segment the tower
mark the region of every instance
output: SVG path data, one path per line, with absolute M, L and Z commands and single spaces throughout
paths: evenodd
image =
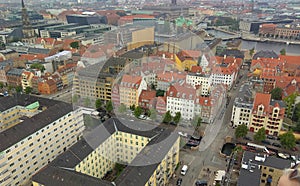
M 31 25 L 27 11 L 26 6 L 25 8 L 24 0 L 21 0 L 22 6 L 22 30 L 23 36 L 22 41 L 26 43 L 34 43 L 35 41 L 35 32 Z

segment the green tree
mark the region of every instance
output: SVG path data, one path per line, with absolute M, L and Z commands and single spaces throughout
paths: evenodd
M 282 98 L 282 92 L 283 90 L 281 88 L 277 87 L 278 88 L 274 88 L 270 93 L 271 93 L 271 98 L 277 100 L 281 100 Z
M 294 93 L 284 98 L 283 100 L 286 104 L 286 110 L 285 108 L 287 115 L 288 118 L 292 118 L 293 114 L 293 107 L 296 100 L 297 94 L 298 93 Z
M 18 87 L 15 87 L 16 92 L 18 93 L 22 92 L 22 87 L 20 86 L 16 86 Z
M 235 129 L 235 134 L 236 138 L 241 138 L 246 136 L 248 132 L 248 127 L 244 124 L 240 125 Z
M 282 55 L 286 55 L 286 49 L 284 48 L 280 50 L 280 54 Z
M 87 97 L 86 97 L 84 101 L 84 105 L 85 107 L 89 107 L 91 103 L 90 99 Z
M 32 91 L 32 87 L 26 87 L 24 91 L 25 91 L 26 94 L 30 94 Z
M 295 128 L 294 126 L 294 131 L 299 132 L 300 132 L 300 118 L 297 122 Z
M 106 101 L 106 111 L 109 113 L 111 113 L 113 109 L 112 101 L 110 99 L 107 103 Z
M 137 106 L 134 111 L 134 115 L 136 118 L 140 117 L 141 113 L 142 115 L 143 109 L 139 106 Z
M 175 114 L 175 118 L 174 116 L 173 120 L 177 125 L 180 121 L 181 117 L 181 112 L 176 112 Z
M 126 110 L 126 105 L 122 103 L 121 103 L 118 109 L 118 110 L 120 113 L 124 113 Z
M 261 141 L 265 140 L 266 136 L 266 132 L 264 127 L 261 128 L 257 131 L 259 132 L 256 132 L 254 136 L 254 140 L 257 142 L 261 142 Z
M 255 51 L 255 48 L 253 46 L 253 48 L 249 50 L 250 57 L 251 55 L 252 57 Z
M 30 65 L 30 68 L 33 69 L 38 69 L 43 73 L 45 71 L 45 67 L 41 64 L 39 63 L 34 63 Z
M 281 135 L 280 136 L 280 142 L 283 147 L 287 149 L 291 149 L 291 148 L 295 147 L 296 143 L 296 139 L 292 131 L 289 131 Z
M 0 83 L 0 88 L 1 90 L 4 86 L 4 85 L 1 81 Z
M 197 117 L 194 117 L 192 121 L 192 125 L 196 128 L 197 131 L 201 125 L 202 121 L 202 118 L 199 116 L 195 116 Z
M 77 41 L 73 41 L 75 42 L 70 43 L 70 47 L 73 48 L 74 48 L 78 49 L 79 47 L 79 42 Z
M 131 111 L 134 111 L 135 109 L 135 105 L 131 105 L 130 108 Z
M 300 103 L 298 103 L 297 105 L 296 103 L 294 110 L 292 118 L 293 121 L 299 121 L 300 117 Z
M 151 110 L 150 108 L 150 119 L 152 120 L 156 120 L 157 116 L 157 111 L 156 110 L 152 108 Z
M 98 98 L 95 102 L 95 105 L 96 109 L 97 109 L 101 108 L 102 104 L 102 101 L 99 99 Z
M 158 89 L 157 91 L 156 89 L 156 97 L 163 96 L 164 96 L 165 91 L 163 90 Z
M 170 113 L 170 111 L 167 111 L 164 116 L 163 121 L 163 123 L 168 123 L 172 121 L 172 117 Z

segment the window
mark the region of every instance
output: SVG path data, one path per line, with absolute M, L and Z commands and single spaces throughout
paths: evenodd
M 270 168 L 269 171 L 270 172 L 274 172 L 274 169 Z

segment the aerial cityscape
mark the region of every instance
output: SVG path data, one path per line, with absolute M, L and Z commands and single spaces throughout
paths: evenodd
M 30 0 L 0 0 L 0 185 L 7 186 L 236 186 L 300 186 L 300 1 L 261 0 L 89 0 L 44 1 Z

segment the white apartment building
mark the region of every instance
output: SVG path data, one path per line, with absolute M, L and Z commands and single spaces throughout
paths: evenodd
M 235 80 L 237 73 L 233 67 L 232 68 L 227 66 L 222 66 L 223 64 L 222 65 L 215 67 L 214 68 L 211 75 L 212 77 L 212 83 L 215 84 L 222 84 L 226 85 L 229 90 L 232 87 L 233 83 Z
M 190 120 L 194 118 L 195 114 L 195 101 L 200 94 L 200 89 L 193 88 L 192 86 L 185 84 L 181 84 L 177 83 L 174 85 L 170 86 L 170 87 L 167 92 L 167 99 L 166 110 L 170 112 L 172 116 L 175 116 L 176 112 L 180 112 L 183 119 Z M 197 113 L 199 113 L 199 108 L 197 108 Z
M 186 83 L 193 86 L 194 88 L 196 85 L 200 85 L 201 93 L 202 96 L 206 96 L 209 95 L 212 83 L 212 80 L 211 75 L 207 74 L 195 73 L 189 73 L 186 77 Z
M 251 86 L 251 84 L 244 84 L 240 89 L 238 95 L 235 99 L 234 101 L 231 119 L 231 124 L 235 127 L 244 124 L 249 128 L 250 126 L 250 120 L 252 112 L 253 105 L 253 101 L 252 92 L 250 88 Z
M 14 97 L 5 97 L 0 99 L 0 113 L 15 112 L 23 108 L 30 112 L 30 109 L 38 109 L 35 115 L 27 115 L 27 117 L 17 116 L 20 118 L 20 122 L 11 126 L 7 126 L 6 130 L 0 133 L 1 140 L 0 143 L 0 185 L 12 186 L 29 184 L 32 176 L 50 162 L 67 149 L 78 141 L 81 136 L 84 129 L 83 117 L 80 110 L 75 110 L 74 112 L 72 105 L 62 102 L 25 95 L 17 95 Z M 36 104 L 39 108 L 33 108 Z M 29 105 L 27 109 L 25 105 Z M 12 110 L 9 108 L 16 108 Z

